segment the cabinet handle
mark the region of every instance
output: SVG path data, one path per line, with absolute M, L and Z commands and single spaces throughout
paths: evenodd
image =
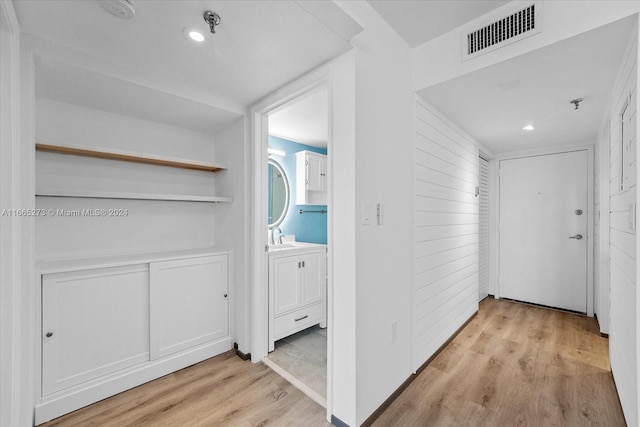
M 309 317 L 307 316 L 309 315 L 306 315 L 302 317 L 297 319 L 293 319 L 297 322 L 303 320 Z
M 301 268 L 301 262 L 298 262 L 298 268 Z
M 228 295 L 226 292 L 223 296 L 225 297 L 223 298 L 227 298 L 228 296 Z
M 47 334 L 46 332 L 46 337 L 49 338 L 53 336 L 53 332 L 48 332 Z
M 302 261 L 302 266 L 304 269 L 305 265 L 305 261 Z

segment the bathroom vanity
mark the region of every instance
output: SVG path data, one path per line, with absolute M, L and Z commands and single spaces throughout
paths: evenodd
M 327 278 L 326 261 L 327 245 L 297 242 L 270 246 L 268 255 L 269 263 L 269 352 L 274 350 L 276 341 L 314 325 L 319 324 L 321 328 L 326 328 L 326 284 Z

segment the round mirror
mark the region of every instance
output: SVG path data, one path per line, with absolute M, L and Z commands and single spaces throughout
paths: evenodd
M 289 205 L 289 185 L 287 177 L 281 165 L 271 157 L 268 161 L 268 192 L 269 196 L 268 205 L 268 226 L 271 228 L 278 226 L 285 218 Z

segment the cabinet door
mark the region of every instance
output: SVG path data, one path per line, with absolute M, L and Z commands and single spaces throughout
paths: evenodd
M 301 262 L 299 256 L 289 256 L 287 257 L 275 257 L 271 259 L 270 268 L 270 279 L 272 284 L 273 302 L 273 315 L 277 315 L 291 311 L 299 307 L 301 303 L 301 295 L 299 283 L 300 277 Z
M 75 272 L 44 275 L 42 281 L 42 393 L 45 396 L 57 391 L 149 360 L 149 272 L 147 264 L 143 265 L 97 269 Z
M 319 191 L 327 191 L 327 160 L 326 156 L 322 155 L 320 159 L 320 186 Z
M 229 335 L 228 282 L 228 260 L 226 255 L 213 256 L 151 263 L 150 267 L 151 353 L 152 360 Z
M 324 190 L 323 185 L 323 175 L 327 172 L 323 172 L 323 165 L 322 167 L 323 160 L 321 156 L 314 155 L 309 153 L 306 160 L 306 189 L 309 191 L 320 191 Z
M 303 266 L 301 270 L 301 288 L 302 298 L 301 305 L 303 306 L 326 300 L 326 256 L 324 252 L 308 254 L 302 256 Z

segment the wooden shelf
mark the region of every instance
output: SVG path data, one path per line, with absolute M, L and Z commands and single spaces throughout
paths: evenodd
M 36 196 L 45 197 L 87 198 L 110 199 L 145 200 L 170 201 L 183 201 L 196 202 L 219 203 L 228 203 L 232 202 L 232 198 L 227 197 L 188 195 L 163 194 L 147 193 L 102 192 L 94 191 L 82 191 L 72 190 L 58 191 L 46 190 L 44 191 L 36 191 Z
M 226 167 L 218 164 L 193 161 L 187 161 L 183 159 L 158 156 L 141 153 L 116 150 L 106 150 L 93 148 L 46 144 L 41 142 L 36 142 L 36 150 L 39 151 L 104 159 L 140 163 L 195 170 L 214 172 L 226 170 Z

